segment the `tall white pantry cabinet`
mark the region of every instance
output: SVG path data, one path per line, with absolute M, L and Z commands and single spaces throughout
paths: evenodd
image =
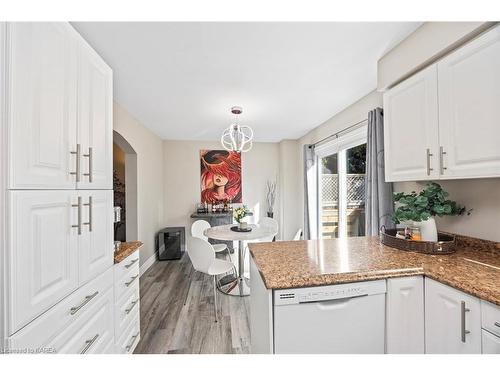
M 0 229 L 2 250 L 2 296 L 1 346 L 12 352 L 35 351 L 65 353 L 91 353 L 114 352 L 113 294 L 112 147 L 112 70 L 68 23 L 0 23 L 0 59 L 1 115 L 0 150 L 1 154 L 0 181 L 3 192 L 1 202 L 2 225 Z

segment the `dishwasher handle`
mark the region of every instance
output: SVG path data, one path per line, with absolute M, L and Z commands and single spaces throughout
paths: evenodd
M 298 303 L 300 304 L 308 304 L 313 303 L 317 304 L 320 309 L 326 310 L 330 308 L 334 308 L 351 300 L 363 297 L 366 297 L 370 295 L 368 294 L 360 294 L 362 295 L 358 295 L 341 298 L 324 300 L 318 301 L 306 301 Z

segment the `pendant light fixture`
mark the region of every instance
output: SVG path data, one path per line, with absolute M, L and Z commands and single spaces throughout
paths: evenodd
M 238 123 L 238 117 L 242 112 L 242 108 L 238 106 L 231 107 L 231 113 L 235 114 L 235 119 L 234 123 L 229 126 L 223 133 L 221 139 L 222 146 L 228 151 L 232 151 L 240 153 L 249 151 L 252 147 L 253 134 L 253 130 L 248 126 L 243 126 Z

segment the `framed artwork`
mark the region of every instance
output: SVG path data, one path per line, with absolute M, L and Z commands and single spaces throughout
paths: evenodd
M 242 189 L 241 166 L 241 154 L 236 152 L 231 152 L 224 150 L 200 150 L 200 162 L 201 202 L 205 203 L 223 202 L 242 203 Z

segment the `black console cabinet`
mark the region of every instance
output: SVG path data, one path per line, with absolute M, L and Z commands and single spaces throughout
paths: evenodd
M 172 260 L 181 258 L 185 250 L 185 227 L 168 227 L 159 231 L 156 236 L 156 250 L 158 254 L 158 260 Z

